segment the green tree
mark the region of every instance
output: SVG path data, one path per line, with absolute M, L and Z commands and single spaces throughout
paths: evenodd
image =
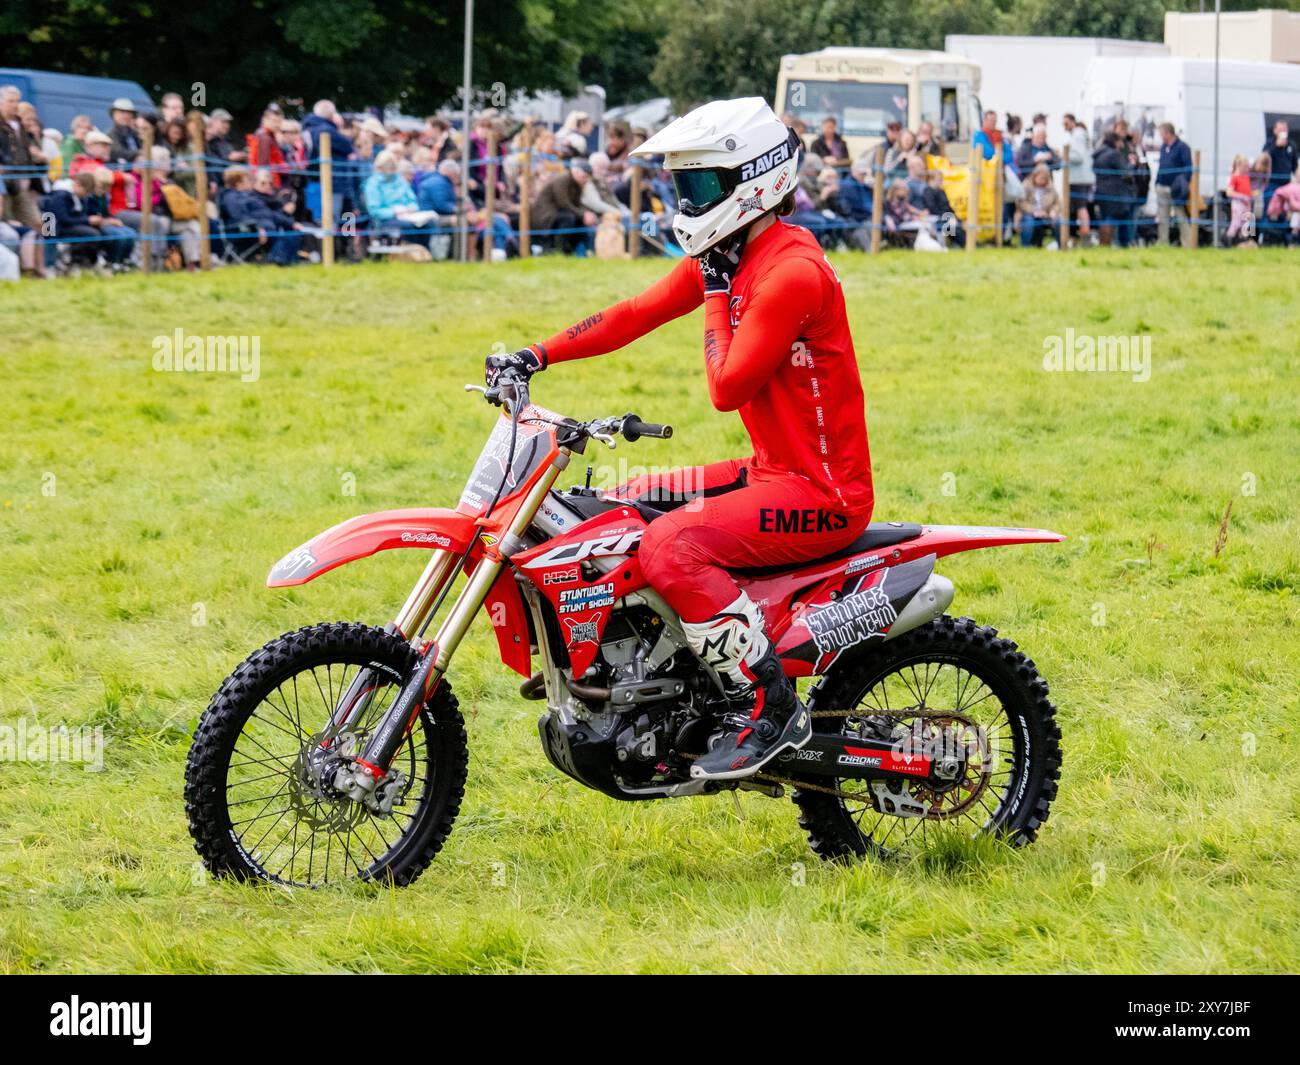
M 0 52 L 8 65 L 137 80 L 154 94 L 176 90 L 190 103 L 201 90 L 206 108 L 225 107 L 247 122 L 270 100 L 305 103 L 330 96 L 344 109 L 395 103 L 408 112 L 423 113 L 455 99 L 461 82 L 464 0 L 264 0 L 255 4 L 161 4 L 148 0 L 6 0 L 0 7 Z M 649 95 L 648 72 L 659 30 L 645 15 L 568 0 L 492 0 L 476 4 L 474 47 L 475 83 L 480 90 L 500 86 L 510 93 L 543 89 L 571 90 L 596 76 L 608 77 L 625 97 Z

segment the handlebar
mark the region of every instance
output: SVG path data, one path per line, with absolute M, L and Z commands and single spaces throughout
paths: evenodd
M 642 421 L 638 415 L 630 412 L 622 417 L 614 416 L 589 421 L 571 423 L 579 442 L 593 438 L 612 448 L 617 445 L 613 435 L 620 434 L 630 443 L 643 437 L 671 439 L 674 431 L 672 425 Z M 530 401 L 528 376 L 503 371 L 492 388 L 467 383 L 464 390 L 480 392 L 488 402 L 499 406 L 504 404 L 512 417 L 517 419 Z

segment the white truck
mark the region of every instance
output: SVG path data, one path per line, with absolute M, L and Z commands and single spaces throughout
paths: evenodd
M 1201 151 L 1200 195 L 1208 202 L 1216 190 L 1225 187 L 1234 155 L 1240 154 L 1252 161 L 1259 155 L 1270 130 L 1279 118 L 1288 121 L 1292 139 L 1300 135 L 1300 65 L 1285 63 L 1219 61 L 1219 131 L 1217 167 L 1214 148 L 1214 61 L 1175 57 L 1097 57 L 1090 62 L 1082 80 L 1078 117 L 1086 124 L 1095 139 L 1105 127 L 1121 114 L 1133 128 L 1141 131 L 1148 152 L 1159 152 L 1158 124 L 1170 121 L 1190 148 Z

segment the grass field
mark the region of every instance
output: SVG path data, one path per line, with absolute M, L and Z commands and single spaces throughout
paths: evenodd
M 258 889 L 208 881 L 189 846 L 180 792 L 189 734 L 210 693 L 247 652 L 282 631 L 336 617 L 384 623 L 404 597 L 423 556 L 405 551 L 364 561 L 294 591 L 263 588 L 269 564 L 312 534 L 355 512 L 453 502 L 493 413 L 461 390 L 495 342 L 510 350 L 642 287 L 665 269 L 663 262 L 273 269 L 32 284 L 2 291 L 5 405 L 0 461 L 0 723 L 103 727 L 104 769 L 14 760 L 0 767 L 0 971 L 87 971 L 1294 971 L 1300 948 L 1300 804 L 1298 630 L 1300 447 L 1293 258 L 1282 253 L 1171 252 L 838 257 L 864 376 L 880 519 L 1044 526 L 1069 535 L 1065 544 L 974 552 L 940 564 L 958 588 L 952 610 L 996 626 L 1032 656 L 1051 685 L 1065 739 L 1061 794 L 1038 844 L 1022 851 L 977 846 L 848 868 L 821 865 L 807 849 L 788 799 L 730 798 L 620 805 L 554 772 L 536 745 L 537 704 L 521 702 L 484 626 L 477 628 L 450 673 L 467 718 L 472 755 L 466 802 L 447 848 L 409 891 Z M 576 417 L 633 410 L 676 424 L 672 444 L 651 440 L 612 454 L 633 463 L 695 462 L 745 452 L 740 420 L 711 410 L 704 386 L 698 313 L 598 363 L 568 366 L 538 380 L 537 400 Z M 1150 381 L 1119 373 L 1045 373 L 1044 339 L 1065 332 L 1151 336 Z M 153 371 L 154 337 L 184 333 L 260 336 L 260 377 Z

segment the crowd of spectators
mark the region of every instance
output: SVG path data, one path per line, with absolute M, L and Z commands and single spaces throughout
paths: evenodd
M 342 115 L 330 100 L 319 100 L 299 121 L 274 102 L 266 107 L 253 131 L 238 137 L 230 113 L 220 107 L 201 117 L 205 145 L 197 156 L 181 97 L 167 93 L 157 113 L 140 113 L 128 98 L 115 101 L 100 128 L 90 115 L 76 115 L 66 132 L 44 127 L 33 105 L 14 86 L 0 86 L 0 277 L 128 269 L 148 254 L 157 269 L 196 269 L 202 255 L 202 214 L 206 209 L 213 261 L 224 264 L 256 260 L 285 267 L 319 259 L 325 239 L 341 257 L 447 258 L 463 238 L 469 257 L 518 255 L 524 205 L 529 216 L 529 254 L 621 255 L 631 230 L 641 232 L 647 248 L 663 250 L 676 204 L 673 185 L 660 160 L 633 159 L 630 154 L 649 134 L 618 119 L 599 129 L 591 115 L 573 110 L 559 129 L 488 110 L 476 115 L 466 136 L 442 116 L 430 116 L 418 130 L 386 124 L 373 114 Z M 1161 149 L 1153 171 L 1140 136 L 1118 117 L 1092 143 L 1085 126 L 1066 114 L 1054 139 L 1045 115 L 1035 115 L 1026 132 L 1017 116 L 987 112 L 971 146 L 986 160 L 1001 159 L 1004 197 L 1003 237 L 1024 245 L 1168 243 L 1174 220 L 1182 244 L 1201 219 L 1188 216 L 1193 155 L 1171 126 L 1160 126 Z M 931 122 L 912 130 L 895 121 L 887 126 L 878 176 L 876 148 L 854 158 L 833 116 L 814 130 L 787 114 L 806 147 L 790 220 L 809 229 L 826 248 L 868 249 L 877 225 L 884 245 L 934 251 L 965 240 L 964 226 L 946 195 L 947 149 Z M 1222 195 L 1224 241 L 1300 241 L 1300 187 L 1295 146 L 1283 121 L 1254 160 L 1238 157 Z M 321 146 L 328 140 L 332 162 L 331 235 L 323 229 Z M 1056 173 L 1068 166 L 1069 219 Z M 872 207 L 879 175 L 882 200 L 878 223 Z M 198 189 L 200 156 L 207 188 Z

